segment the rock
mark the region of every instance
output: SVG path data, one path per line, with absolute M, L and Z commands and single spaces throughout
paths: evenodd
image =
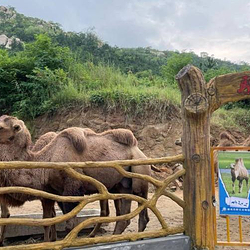
M 0 46 L 4 46 L 5 48 L 10 49 L 12 44 L 13 44 L 13 43 L 15 39 L 16 43 L 21 43 L 21 40 L 18 38 L 13 37 L 9 38 L 4 34 L 3 34 L 1 35 L 0 36 Z
M 4 34 L 0 35 L 0 45 L 2 46 L 6 46 L 7 43 L 9 38 Z

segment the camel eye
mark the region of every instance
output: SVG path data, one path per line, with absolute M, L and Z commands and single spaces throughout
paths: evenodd
M 13 127 L 15 131 L 18 131 L 22 128 L 18 125 L 14 125 Z

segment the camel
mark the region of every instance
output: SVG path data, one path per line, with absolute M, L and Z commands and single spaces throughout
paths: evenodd
M 39 151 L 40 150 L 52 140 L 56 135 L 56 133 L 54 132 L 48 132 L 40 137 L 33 146 L 30 146 L 31 150 L 35 152 Z M 2 205 L 1 203 L 1 218 L 9 218 L 10 216 L 10 212 L 8 208 L 7 204 L 3 203 Z M 2 226 L 1 227 L 0 244 L 0 246 L 3 245 L 5 232 L 6 232 L 6 226 L 4 225 Z M 2 149 L 6 146 L 0 145 L 0 150 L 4 150 Z M 0 159 L 1 161 L 4 159 Z M 48 240 L 49 239 L 45 240 L 48 241 Z
M 30 134 L 23 122 L 14 117 L 8 116 L 2 116 L 0 119 L 0 144 L 10 149 L 12 157 L 2 160 L 51 161 L 57 162 L 64 161 L 69 161 L 73 162 L 82 161 L 103 161 L 125 159 L 132 159 L 145 158 L 145 156 L 140 150 L 137 145 L 137 141 L 131 131 L 123 129 L 112 130 L 97 134 L 88 129 L 76 128 L 71 128 L 63 130 L 42 149 L 37 152 L 33 152 L 28 149 L 31 143 Z M 33 187 L 37 189 L 53 192 L 62 195 L 68 195 L 89 194 L 97 192 L 96 188 L 88 183 L 83 183 L 68 176 L 65 172 L 51 169 L 36 169 L 32 170 L 22 169 L 17 170 L 4 170 L 10 175 L 20 176 L 23 178 L 17 178 L 17 184 L 12 177 L 13 183 L 3 183 L 2 186 L 24 186 Z M 81 170 L 82 173 L 90 176 L 100 181 L 111 191 L 118 192 L 125 191 L 129 193 L 134 193 L 142 197 L 147 198 L 148 188 L 148 183 L 143 180 L 134 179 L 132 180 L 125 178 L 114 169 L 109 168 L 93 169 L 92 168 Z M 143 231 L 149 220 L 146 208 L 140 213 L 139 220 L 139 231 Z M 44 200 L 44 217 L 53 217 L 54 202 L 46 200 Z M 134 172 L 150 175 L 150 166 L 132 166 L 125 169 Z M 121 222 L 116 223 L 114 234 L 119 234 L 124 231 L 129 222 Z M 123 200 L 122 205 L 121 214 L 129 213 L 131 201 Z M 11 199 L 16 196 L 22 198 L 18 199 L 19 203 L 14 205 L 23 204 L 23 200 L 30 200 L 35 198 L 33 197 L 21 194 L 14 194 Z M 63 205 L 64 211 L 68 212 L 73 208 L 67 203 Z M 32 180 L 38 179 L 37 182 L 32 181 L 27 183 L 29 173 L 35 177 Z M 6 203 L 6 197 L 10 197 L 10 195 L 1 195 L 0 199 L 2 203 Z M 13 202 L 7 202 L 8 205 L 13 205 Z M 41 182 L 42 173 L 44 177 Z
M 53 139 L 55 138 L 57 134 L 54 132 L 47 132 L 47 133 L 41 136 L 35 144 L 32 149 L 33 152 L 36 152 L 40 150 L 45 146 Z M 108 216 L 110 213 L 109 209 L 108 200 L 102 200 L 100 201 L 100 205 L 101 211 L 100 216 Z M 117 216 L 121 214 L 120 208 L 121 210 L 122 205 L 120 200 L 115 200 L 114 203 L 115 203 L 116 213 Z M 94 229 L 89 235 L 89 237 L 94 237 L 101 225 L 102 224 L 97 224 Z M 84 131 L 89 133 L 91 134 L 95 133 L 94 131 L 88 128 L 84 128 Z M 58 203 L 59 206 L 63 212 L 64 213 L 66 213 L 66 211 L 64 211 L 64 207 L 63 203 L 59 202 Z M 151 167 L 154 171 L 159 172 L 161 172 L 158 168 L 153 165 L 151 165 Z M 73 227 L 71 226 L 67 229 L 69 230 Z M 145 158 L 144 154 L 143 156 L 142 154 L 142 158 Z M 71 206 L 73 209 L 73 206 L 78 204 L 73 204 L 75 205 Z
M 219 138 L 219 143 L 217 147 L 229 147 L 236 146 L 237 144 L 237 143 L 231 134 L 226 131 L 224 131 L 220 133 Z M 218 180 L 218 176 L 219 178 L 218 171 L 218 151 L 214 151 L 214 168 L 216 180 L 216 183 Z
M 13 119 L 16 121 L 15 125 L 9 116 L 0 116 L 0 160 L 3 161 L 30 160 L 30 152 L 28 148 L 31 144 L 31 138 L 30 134 L 26 130 L 22 130 L 22 127 L 26 128 L 24 124 L 21 120 Z M 0 170 L 0 186 L 4 187 L 11 186 L 20 186 L 29 187 L 41 190 L 43 190 L 43 180 L 41 177 L 43 173 L 43 169 L 20 169 L 16 170 L 8 169 Z M 4 194 L 0 195 L 1 211 L 1 217 L 6 218 L 10 216 L 9 212 L 8 207 L 18 207 L 23 205 L 27 201 L 31 201 L 39 198 L 30 195 L 22 194 Z M 44 218 L 53 216 L 48 213 L 54 213 L 54 207 L 51 206 L 51 208 L 45 210 L 43 214 Z M 49 242 L 50 238 L 49 234 L 50 228 L 45 226 L 45 231 L 44 240 Z M 5 226 L 2 226 L 0 244 L 3 244 L 4 236 Z M 42 205 L 46 207 L 52 202 L 45 199 L 41 199 Z M 56 239 L 55 232 L 54 232 L 51 237 L 52 241 Z M 13 136 L 18 133 L 20 130 L 24 131 L 17 136 Z M 52 233 L 56 229 L 51 227 Z M 10 124 L 14 125 L 10 128 Z
M 65 162 L 70 161 L 107 161 L 114 160 L 147 158 L 138 148 L 136 139 L 133 135 L 131 131 L 123 129 L 108 130 L 102 133 L 98 134 L 91 130 L 87 129 L 73 127 L 64 130 L 54 139 L 57 141 L 56 145 L 51 150 L 47 150 L 45 154 L 41 154 L 37 159 L 44 162 L 44 158 L 53 157 L 48 161 L 61 161 Z M 114 192 L 133 193 L 147 199 L 148 183 L 140 179 L 131 180 L 122 176 L 114 169 L 98 169 L 88 168 L 81 171 L 86 175 L 93 177 L 105 185 L 109 191 Z M 50 177 L 51 188 L 61 195 L 76 195 L 80 192 L 86 194 L 96 193 L 97 189 L 89 183 L 83 183 L 77 180 L 73 180 L 63 172 L 60 172 L 56 170 L 51 170 Z M 139 232 L 144 230 L 149 219 L 146 208 L 139 214 Z M 136 173 L 140 173 L 150 175 L 150 166 L 132 166 L 131 168 L 127 167 L 126 169 Z M 121 221 L 116 223 L 114 234 L 119 234 L 123 232 L 129 223 L 129 221 Z M 124 214 L 129 213 L 131 205 L 131 201 L 123 199 L 122 202 L 120 214 Z M 63 203 L 63 207 L 62 210 L 67 213 L 72 210 L 76 204 L 68 203 Z M 107 213 L 108 207 L 104 203 L 105 207 L 102 207 L 101 212 Z M 71 143 L 68 142 L 70 137 Z M 51 156 L 51 151 L 54 154 Z M 71 142 L 74 146 L 72 148 Z M 61 180 L 64 180 L 63 184 Z

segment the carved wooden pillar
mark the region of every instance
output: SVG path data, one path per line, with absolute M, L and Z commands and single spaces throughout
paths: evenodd
M 184 211 L 184 224 L 185 234 L 191 237 L 193 245 L 199 249 L 205 248 L 214 249 L 213 211 L 212 190 L 211 179 L 210 156 L 210 115 L 208 97 L 206 86 L 203 76 L 200 70 L 190 65 L 188 65 L 180 71 L 176 78 L 177 78 L 182 95 L 182 115 L 183 129 L 182 142 L 183 152 L 185 159 L 184 165 L 186 172 L 184 179 L 184 198 L 186 205 Z
M 190 65 L 186 65 L 178 74 L 176 78 L 178 82 L 182 95 L 182 116 L 183 128 L 182 145 L 183 153 L 185 158 L 184 165 L 186 172 L 184 179 L 184 198 L 186 205 L 184 211 L 184 224 L 185 234 L 191 237 L 193 246 L 197 249 L 208 249 L 213 250 L 215 246 L 214 239 L 213 210 L 213 204 L 210 159 L 210 117 L 212 113 L 222 105 L 226 103 L 250 98 L 250 72 L 244 72 L 224 75 L 213 78 L 207 85 L 205 82 L 202 74 L 199 69 Z

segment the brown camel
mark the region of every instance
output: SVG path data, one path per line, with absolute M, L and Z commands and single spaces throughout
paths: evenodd
M 57 134 L 54 132 L 49 132 L 41 136 L 32 148 L 32 152 L 36 152 L 40 150 L 50 142 L 51 140 L 55 138 Z M 101 200 L 100 203 L 101 212 L 101 216 L 108 216 L 110 212 L 109 209 L 108 200 Z M 121 214 L 122 201 L 120 200 L 115 200 L 114 203 L 115 203 L 116 213 L 117 216 Z M 94 237 L 101 225 L 102 224 L 97 224 L 97 225 L 94 229 L 90 234 L 89 237 Z M 89 133 L 91 134 L 95 133 L 94 131 L 88 128 L 84 128 L 84 131 Z M 58 204 L 61 209 L 65 214 L 64 207 L 63 203 L 59 202 L 58 203 Z M 161 172 L 159 169 L 152 165 L 151 166 L 151 167 L 154 171 Z M 145 158 L 144 154 L 143 156 L 142 154 L 142 158 Z
M 33 152 L 36 152 L 40 150 L 52 140 L 57 134 L 54 132 L 48 132 L 40 137 L 33 146 L 30 147 Z M 1 218 L 8 218 L 10 217 L 10 213 L 7 204 L 3 203 L 2 205 L 1 203 Z M 5 233 L 6 231 L 6 226 L 4 225 L 2 226 L 1 226 L 0 245 L 3 245 Z M 4 150 L 6 153 L 6 146 L 1 144 L 0 145 L 0 150 Z M 2 162 L 3 160 L 4 159 L 0 159 Z
M 145 155 L 141 152 L 137 146 L 137 142 L 131 131 L 120 129 L 107 131 L 98 135 L 89 129 L 75 128 L 70 128 L 65 130 L 60 133 L 47 145 L 41 150 L 37 152 L 31 152 L 28 148 L 31 142 L 29 132 L 23 122 L 13 117 L 3 115 L 0 119 L 0 144 L 12 149 L 12 158 L 3 160 L 14 160 L 47 161 L 72 161 L 103 161 L 123 159 L 132 159 L 145 158 Z M 18 170 L 2 170 L 9 171 L 10 177 L 15 176 L 20 176 L 16 184 L 14 178 L 10 178 L 13 182 L 5 185 L 26 186 L 33 187 L 37 189 L 49 191 L 64 195 L 68 195 L 89 194 L 97 192 L 96 188 L 88 183 L 83 183 L 68 176 L 62 171 L 47 169 L 41 169 L 31 170 L 22 169 Z M 129 193 L 134 193 L 147 199 L 148 185 L 146 181 L 135 179 L 131 180 L 123 177 L 114 169 L 109 168 L 89 169 L 80 170 L 85 174 L 91 176 L 100 181 L 111 191 L 118 192 L 125 191 Z M 148 221 L 147 209 L 140 212 L 139 221 L 139 231 L 143 231 Z M 136 173 L 150 174 L 150 166 L 137 166 L 135 167 L 127 167 L 126 169 Z M 52 217 L 54 203 L 50 201 L 45 200 L 44 211 L 44 217 Z M 118 234 L 123 232 L 129 222 L 117 222 L 114 233 Z M 122 200 L 123 206 L 121 214 L 129 213 L 131 201 Z M 10 197 L 18 196 L 26 199 L 18 199 L 19 203 L 23 204 L 23 200 L 29 200 L 35 198 L 26 195 L 16 194 Z M 68 203 L 63 207 L 66 212 L 72 210 Z M 4 202 L 9 195 L 2 195 L 0 198 Z M 28 177 L 31 173 L 34 177 L 30 182 Z M 43 173 L 44 179 L 40 180 Z M 37 178 L 37 182 L 33 181 Z M 6 204 L 13 205 L 12 203 Z
M 30 152 L 28 148 L 31 144 L 31 137 L 23 122 L 13 117 L 5 116 L 0 116 L 0 160 L 2 161 L 31 160 L 31 156 Z M 41 190 L 44 190 L 43 169 L 21 169 L 15 170 L 9 169 L 0 170 L 0 187 L 15 186 L 20 186 L 29 187 Z M 1 217 L 6 218 L 10 216 L 9 212 L 8 207 L 16 207 L 21 206 L 27 201 L 38 199 L 38 198 L 30 195 L 13 193 L 15 194 L 6 194 L 0 195 L 1 211 L 2 212 Z M 54 204 L 50 201 L 45 199 L 41 199 L 43 207 L 48 207 L 48 209 L 44 211 L 43 218 L 51 217 L 50 213 L 54 213 Z M 45 231 L 44 240 L 47 241 L 52 240 L 56 240 L 56 236 L 55 232 L 49 237 L 50 227 L 45 227 Z M 0 244 L 3 244 L 4 236 L 5 226 L 3 226 L 0 240 Z M 55 231 L 55 227 L 51 227 L 52 232 Z M 18 132 L 23 131 L 20 133 Z

